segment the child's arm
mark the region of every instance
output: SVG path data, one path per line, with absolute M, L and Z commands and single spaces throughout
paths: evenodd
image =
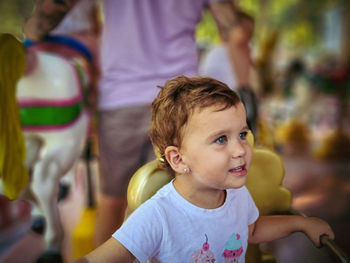
M 74 262 L 75 263 L 122 263 L 133 262 L 135 258 L 121 243 L 114 238 L 112 237 L 100 246 L 82 258 L 81 258 Z
M 324 234 L 328 235 L 332 239 L 334 239 L 334 234 L 328 223 L 321 219 L 314 217 L 292 216 L 260 216 L 257 221 L 249 226 L 249 243 L 258 243 L 267 242 L 284 237 L 285 237 L 294 232 L 303 232 L 309 237 L 316 247 L 320 247 L 320 236 Z

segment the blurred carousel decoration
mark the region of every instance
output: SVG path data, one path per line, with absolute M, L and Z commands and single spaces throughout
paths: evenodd
M 58 203 L 61 179 L 68 174 L 74 172 L 75 166 L 81 155 L 85 145 L 89 130 L 89 114 L 86 105 L 86 90 L 90 83 L 88 66 L 90 52 L 72 39 L 61 37 L 48 39 L 45 43 L 35 44 L 31 43 L 26 47 L 11 34 L 0 34 L 0 170 L 0 191 L 11 200 L 22 199 L 31 201 L 33 209 L 44 219 L 42 229 L 46 244 L 46 249 L 36 262 L 63 262 L 62 255 L 62 249 L 64 233 L 59 214 Z

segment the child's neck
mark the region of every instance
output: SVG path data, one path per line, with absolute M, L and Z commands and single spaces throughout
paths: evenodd
M 174 181 L 173 184 L 178 193 L 189 202 L 196 206 L 207 209 L 214 209 L 219 207 L 223 205 L 226 199 L 226 190 L 210 189 L 197 189 L 187 182 L 184 182 L 181 177 L 182 176 L 177 176 Z

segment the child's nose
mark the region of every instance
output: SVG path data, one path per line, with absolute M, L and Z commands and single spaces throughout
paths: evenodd
M 245 147 L 243 146 L 242 142 L 238 141 L 237 140 L 234 144 L 233 142 L 232 149 L 232 158 L 236 158 L 244 156 L 244 155 L 246 151 Z

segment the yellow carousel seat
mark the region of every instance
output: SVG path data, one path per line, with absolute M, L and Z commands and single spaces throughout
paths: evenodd
M 129 183 L 127 192 L 128 210 L 129 213 L 133 212 L 140 205 L 151 197 L 164 185 L 171 181 L 173 177 L 166 171 L 162 169 L 158 168 L 158 161 L 154 160 L 149 162 L 138 169 L 132 177 Z

